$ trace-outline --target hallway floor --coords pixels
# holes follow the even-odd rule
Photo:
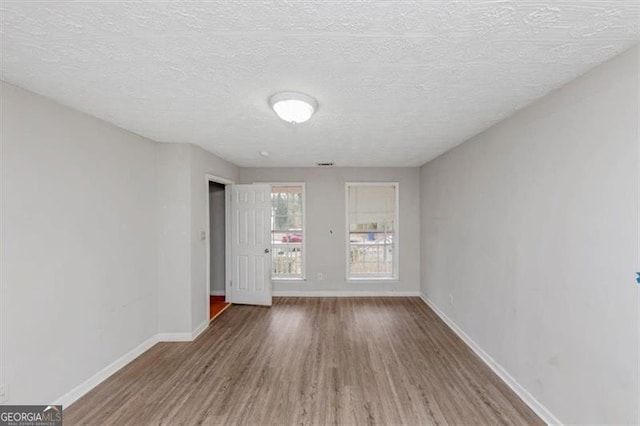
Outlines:
[[[212,320],[228,307],[230,304],[225,302],[225,296],[210,296],[210,320]]]

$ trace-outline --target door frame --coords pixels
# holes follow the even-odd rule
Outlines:
[[[207,319],[209,317],[211,266],[211,239],[210,212],[209,182],[221,184],[225,186],[225,302],[230,302],[232,289],[230,285],[231,265],[231,205],[230,201],[231,193],[230,186],[234,184],[234,181],[225,178],[210,174],[205,174],[207,196],[206,209],[206,264],[206,305]]]

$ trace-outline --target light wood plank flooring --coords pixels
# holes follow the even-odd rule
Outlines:
[[[170,424],[280,425],[299,424],[492,424],[544,424],[419,298],[275,298],[273,308],[233,305],[220,315],[201,336],[191,343],[159,343],[64,411],[65,424],[119,425]]]

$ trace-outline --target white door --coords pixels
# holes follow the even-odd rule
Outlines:
[[[232,242],[231,246],[232,260],[231,303],[244,304],[264,305],[271,306],[272,298],[270,238],[271,222],[271,213],[270,186],[262,183],[252,185],[233,185],[231,198],[232,214]]]

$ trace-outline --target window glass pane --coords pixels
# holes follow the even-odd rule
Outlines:
[[[396,185],[348,185],[349,252],[349,276],[353,278],[365,277],[380,278],[390,278],[394,276],[394,223],[396,215]]]
[[[271,238],[272,248],[273,278],[303,278],[303,194],[301,185],[273,185],[271,194],[272,206],[272,234]]]

